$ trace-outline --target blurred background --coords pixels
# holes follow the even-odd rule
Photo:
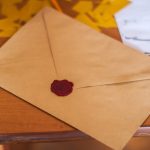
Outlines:
[[[2,146],[1,144],[0,150],[50,150],[48,149],[55,150],[110,150],[112,149],[108,148],[102,144],[92,139],[88,139],[90,140],[85,140],[73,141],[67,142],[43,143],[27,143],[13,144]],[[150,150],[150,137],[134,137],[136,138],[132,138],[132,139],[128,144],[124,150]]]

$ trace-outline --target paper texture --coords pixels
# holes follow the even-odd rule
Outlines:
[[[128,6],[122,10],[118,12],[115,16],[118,26],[122,39],[125,44],[137,49],[145,53],[146,54],[150,54],[150,15],[150,1],[148,0],[133,0],[133,2]]]
[[[150,61],[149,57],[129,48],[118,42],[104,35],[99,33],[80,23],[52,9],[46,9],[42,11],[14,35],[0,50],[0,86],[30,103],[68,123],[71,125],[88,134],[112,148],[118,150],[122,149],[132,136],[136,130],[149,115],[150,105],[150,94],[149,90],[150,86]],[[72,93],[65,97],[59,97],[50,91],[50,86],[54,79],[66,79],[74,83],[74,88]]]

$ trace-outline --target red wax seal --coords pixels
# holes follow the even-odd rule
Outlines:
[[[68,81],[69,80],[54,80],[52,84],[51,85],[51,91],[57,95],[60,96],[66,96],[70,94],[73,90],[73,83]]]

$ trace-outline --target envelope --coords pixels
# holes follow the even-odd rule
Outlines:
[[[136,130],[149,115],[150,107],[150,58],[141,53],[134,50],[92,29],[85,25],[74,20],[63,14],[56,11],[51,8],[45,8],[24,26],[0,49],[0,86],[4,89],[10,92],[28,102],[58,118],[80,130],[108,146],[114,149],[119,150],[123,148],[130,139]],[[62,93],[65,89],[67,93]]]

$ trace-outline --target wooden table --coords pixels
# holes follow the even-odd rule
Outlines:
[[[73,128],[52,116],[46,113],[31,105],[17,97],[2,89],[0,89],[0,139],[0,143],[11,143],[18,142],[39,141],[37,142],[46,141],[56,141],[75,140],[85,138],[89,138],[88,136],[81,132]],[[141,128],[136,132],[135,136],[140,136],[142,132],[142,135],[147,135],[148,132],[150,136],[150,124],[150,118],[148,118],[143,124]],[[121,40],[119,34],[118,30],[116,28],[114,29],[103,29],[102,32],[118,40]],[[7,39],[8,38],[0,38],[0,45],[2,45]]]

